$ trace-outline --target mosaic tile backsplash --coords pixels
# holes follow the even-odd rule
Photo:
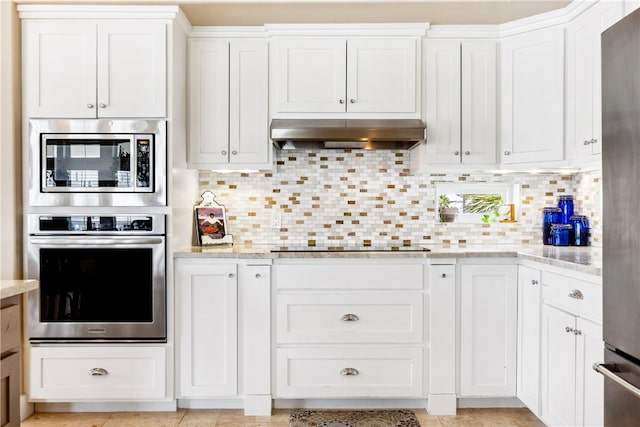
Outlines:
[[[541,241],[541,214],[543,206],[554,206],[558,195],[574,194],[575,200],[575,213],[588,215],[591,225],[591,245],[601,247],[601,175],[599,171],[571,175],[514,173],[410,173],[410,151],[289,150],[276,152],[277,165],[273,173],[220,173],[209,171],[199,171],[200,194],[207,189],[215,193],[217,202],[226,206],[228,229],[237,243],[267,244],[282,246],[348,246],[352,245],[397,246],[422,244],[465,245],[536,244]],[[520,198],[516,211],[517,223],[440,223],[436,211],[436,184],[446,182],[477,182],[519,184]],[[281,229],[273,229],[271,223],[273,212],[281,212]],[[199,202],[199,194],[194,196],[194,202]]]

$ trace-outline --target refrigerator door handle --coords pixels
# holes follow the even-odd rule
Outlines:
[[[622,387],[637,398],[640,399],[640,389],[635,386],[614,373],[613,371],[616,365],[612,363],[611,364],[601,363],[593,363],[593,369],[597,372],[603,375],[610,380],[616,383]]]

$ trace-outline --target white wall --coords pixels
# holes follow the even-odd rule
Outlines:
[[[20,46],[20,24],[15,4],[9,1],[0,0],[0,69],[0,279],[13,279],[22,278],[22,240],[21,155],[21,111]]]

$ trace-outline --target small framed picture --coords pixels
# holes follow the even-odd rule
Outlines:
[[[221,206],[210,206],[208,207],[195,207],[195,216],[197,229],[198,245],[211,245],[228,243],[226,222],[225,209]]]

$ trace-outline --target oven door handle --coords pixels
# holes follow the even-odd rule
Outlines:
[[[49,237],[35,237],[31,236],[28,243],[40,245],[101,245],[126,244],[142,244],[155,245],[164,243],[164,238],[160,237],[128,237],[120,236],[100,237],[96,236],[60,237],[53,238]]]

